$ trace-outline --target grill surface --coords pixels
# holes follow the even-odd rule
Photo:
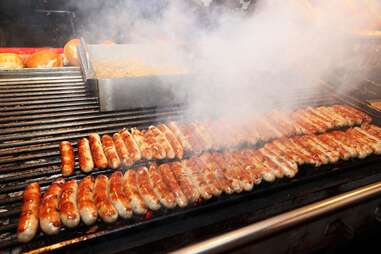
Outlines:
[[[89,96],[88,89],[82,79],[80,70],[76,68],[69,68],[63,71],[53,72],[48,74],[35,72],[32,78],[21,73],[0,80],[0,239],[0,249],[18,247],[15,233],[21,205],[21,194],[26,185],[31,182],[38,181],[43,189],[55,179],[61,177],[58,144],[63,140],[74,141],[79,138],[85,136],[90,132],[96,132],[100,134],[117,132],[121,127],[146,127],[153,123],[171,118],[177,119],[181,117],[185,108],[179,105],[165,108],[144,108],[126,111],[103,113],[99,112],[99,106],[97,98]],[[148,220],[137,217],[127,221],[119,221],[112,225],[105,225],[101,223],[95,228],[93,233],[89,232],[89,228],[82,226],[74,230],[64,230],[57,236],[51,237],[40,235],[29,244],[22,246],[27,250],[37,249],[39,251],[62,248],[66,246],[109,235],[117,237],[119,232],[125,231],[134,232],[138,229],[155,225],[159,228],[165,223],[180,221],[191,214],[197,214],[200,218],[207,215],[206,210],[224,206],[255,197],[262,193],[270,193],[285,187],[289,189],[292,184],[307,182],[347,169],[369,165],[375,165],[380,163],[379,157],[372,157],[360,162],[352,162],[315,169],[302,169],[300,174],[291,181],[280,181],[274,184],[261,184],[255,191],[240,195],[225,196],[200,205],[184,209],[162,210],[154,214],[154,219]],[[323,105],[335,103],[337,99],[328,92],[323,94],[319,92],[311,94],[311,91],[298,90],[274,103],[278,107],[292,102],[296,105]],[[79,179],[84,176],[78,169],[77,161],[75,175],[70,177]],[[165,237],[175,233],[178,225],[160,236]],[[247,210],[231,208],[236,215]],[[130,247],[139,245],[139,240],[131,243]],[[108,169],[93,173],[111,173]],[[374,169],[368,169],[372,175],[377,173]],[[215,219],[208,218],[209,223],[213,223],[218,216]],[[151,238],[147,237],[146,242]]]

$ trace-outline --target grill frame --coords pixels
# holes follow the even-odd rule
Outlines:
[[[2,198],[10,193],[21,193],[28,182],[39,181],[43,189],[55,179],[60,177],[58,143],[63,140],[73,141],[78,138],[86,136],[90,130],[96,130],[100,134],[115,132],[122,127],[146,127],[161,120],[173,119],[180,119],[185,107],[181,105],[163,108],[143,108],[125,111],[111,112],[100,112],[97,106],[87,109],[81,106],[72,111],[71,105],[60,104],[65,111],[57,113],[43,113],[45,123],[50,123],[58,119],[59,123],[64,123],[74,128],[67,130],[53,131],[52,136],[47,138],[44,137],[51,132],[45,131],[55,126],[62,127],[56,124],[38,127],[42,129],[40,133],[24,134],[34,130],[44,122],[38,121],[41,111],[34,111],[35,114],[22,113],[17,111],[7,111],[5,115],[0,113],[0,174],[0,207],[8,207],[13,208],[7,212],[0,212],[0,220],[9,217],[17,217],[21,207],[21,196]],[[128,226],[129,221],[118,220],[118,223],[108,226],[101,223],[100,227],[108,230],[75,237],[70,240],[62,241],[65,237],[62,233],[55,237],[45,236],[39,236],[29,244],[23,245],[24,250],[34,250],[36,253],[49,250],[58,250],[80,246],[94,239],[112,238],[122,232],[135,232],[146,228],[159,226],[174,219],[181,219],[190,215],[202,216],[209,210],[227,206],[237,206],[239,202],[248,199],[252,200],[260,195],[269,198],[278,190],[290,189],[300,185],[309,186],[322,177],[326,177],[355,169],[362,165],[367,169],[367,165],[381,165],[381,160],[377,157],[372,157],[360,162],[363,164],[350,163],[347,167],[333,165],[329,168],[320,167],[312,170],[322,174],[305,176],[301,173],[295,178],[290,181],[279,181],[272,185],[261,184],[257,191],[214,199],[197,206],[184,209],[175,209],[170,211],[162,210],[158,213],[159,217],[151,220],[135,217],[135,224]],[[376,124],[381,126],[381,122],[376,113],[357,101],[332,95],[329,99],[315,100],[317,104],[343,103],[348,104],[368,113],[373,117]],[[59,95],[59,86],[54,85],[60,80],[41,77],[40,81],[32,80],[44,84],[48,84],[48,89],[41,91],[41,95],[35,94],[31,101],[37,104],[41,104],[41,98],[45,95],[52,99],[47,91],[53,87],[53,96]],[[17,88],[19,102],[15,101],[14,97],[1,98],[0,103],[24,103],[20,99],[29,100],[31,90],[27,91],[23,88]],[[79,88],[81,96],[72,97],[94,104],[97,98],[89,96],[88,88],[83,81]],[[99,126],[100,121],[88,119],[110,119],[115,119],[116,115],[122,117],[117,124]],[[0,249],[18,246],[13,233],[13,240],[0,243]],[[73,231],[65,229],[65,235],[71,237],[79,232],[84,233],[89,228],[82,227]],[[76,170],[74,175],[65,179],[80,179],[86,176],[78,171],[78,165],[76,161]],[[14,229],[15,223],[9,225],[0,226],[0,233]],[[92,175],[103,174],[110,174],[112,169],[94,171]],[[311,98],[300,99],[295,102],[299,104],[312,103]],[[0,84],[0,89],[7,89],[18,84],[7,85]],[[62,86],[70,86],[70,82],[65,80]],[[50,159],[46,161],[37,162],[41,157]],[[78,121],[82,115],[89,120]],[[313,171],[310,169],[302,168],[301,172]],[[87,127],[75,128],[80,123]],[[62,133],[74,133],[63,137]],[[22,141],[22,137],[31,139]],[[12,120],[18,123],[7,123]],[[30,154],[37,152],[34,157]],[[30,159],[37,160],[29,163]],[[15,155],[22,157],[9,157]],[[38,241],[45,238],[42,243]],[[42,153],[46,150],[51,152]],[[68,95],[66,98],[71,99]],[[24,163],[20,164],[16,161]]]

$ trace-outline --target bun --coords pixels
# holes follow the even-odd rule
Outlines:
[[[9,70],[22,69],[23,67],[23,61],[19,55],[12,53],[0,53],[0,70]]]
[[[80,40],[78,39],[72,39],[65,44],[64,49],[64,53],[65,57],[70,65],[80,66],[79,65],[79,59],[76,46],[80,44]]]
[[[62,57],[58,54],[52,50],[48,49],[46,49],[37,52],[33,54],[28,58],[27,58],[25,62],[25,66],[29,68],[47,68],[58,67],[62,67],[63,65]]]

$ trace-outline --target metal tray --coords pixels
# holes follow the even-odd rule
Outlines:
[[[103,45],[87,44],[82,38],[81,43],[78,48],[81,66],[85,79],[93,96],[99,96],[100,111],[112,111],[130,109],[138,107],[160,107],[183,103],[186,99],[187,95],[186,90],[186,82],[189,77],[187,74],[170,74],[139,76],[117,77],[97,77],[93,65],[94,62],[100,62],[105,59],[109,61],[115,59],[128,59],[129,55],[134,54],[138,55],[144,52],[143,58],[149,58],[149,53],[143,51],[149,51],[148,45]],[[183,93],[178,91],[184,91]]]

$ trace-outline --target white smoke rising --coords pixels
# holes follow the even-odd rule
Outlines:
[[[348,8],[346,1],[310,1],[315,9],[311,11],[298,0],[258,0],[253,12],[249,14],[221,6],[212,9],[182,1],[166,1],[158,7],[152,2],[150,15],[145,15],[138,11],[139,1],[112,8],[107,15],[106,29],[115,33],[125,33],[129,42],[149,42],[154,50],[160,53],[163,41],[176,47],[176,51],[168,56],[170,62],[186,66],[191,74],[186,86],[190,93],[189,102],[191,106],[191,114],[211,114],[220,113],[238,115],[266,110],[278,101],[280,97],[297,88],[313,91],[320,80],[329,76],[335,71],[339,70],[343,73],[351,73],[350,78],[344,74],[341,81],[358,80],[360,76],[354,77],[352,70],[362,62],[367,53],[353,51],[354,41],[349,32],[368,27],[375,20],[366,15],[357,13],[361,6],[357,5]],[[343,83],[340,89],[345,90],[354,84]],[[373,10],[381,5],[366,5]],[[207,6],[212,5],[209,1],[199,1]],[[156,9],[160,11],[158,15],[152,15]],[[98,25],[95,33],[101,32]],[[150,54],[151,58],[155,59],[155,54]]]

